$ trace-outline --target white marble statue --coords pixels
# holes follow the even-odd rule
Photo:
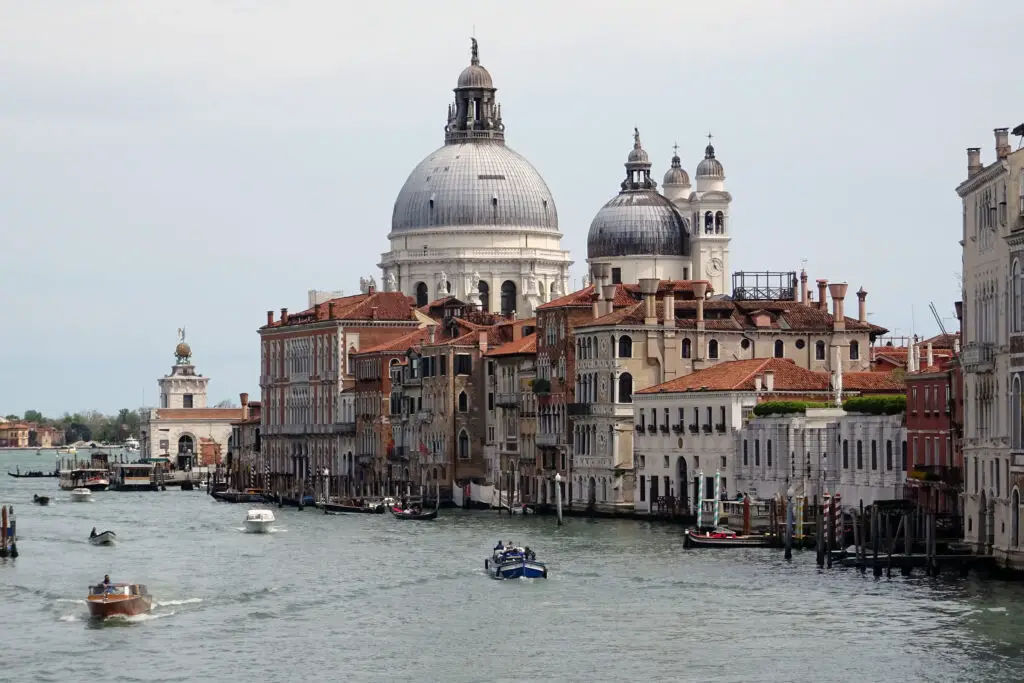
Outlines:
[[[360,290],[362,294],[368,293],[369,289],[369,280],[365,277],[360,277]]]
[[[437,285],[437,291],[439,296],[446,296],[448,293],[448,289],[449,281],[446,273],[443,269],[438,276]]]
[[[176,342],[180,344],[185,342],[185,329],[184,327],[178,328],[177,332],[177,336],[178,342]]]
[[[385,290],[389,292],[397,291],[397,279],[393,271],[389,271],[384,278]]]
[[[374,290],[375,292],[377,289],[377,284],[375,279],[372,275],[368,279],[368,286]]]
[[[582,288],[585,288],[591,285],[591,280],[589,272],[585,272],[582,277]]]
[[[538,280],[536,276],[531,272],[527,279],[526,285],[526,289],[525,294],[530,295],[534,295],[538,294]]]

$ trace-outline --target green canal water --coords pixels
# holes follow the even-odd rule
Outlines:
[[[817,570],[812,554],[798,554],[788,563],[777,550],[747,549],[714,552],[685,550],[677,527],[618,521],[569,520],[560,528],[552,518],[507,518],[484,512],[447,511],[434,523],[403,522],[381,515],[324,515],[314,510],[277,509],[278,531],[264,536],[240,531],[247,506],[217,503],[204,492],[96,493],[91,503],[71,503],[54,479],[16,479],[0,474],[0,502],[16,505],[21,557],[0,561],[0,681],[297,681],[302,680],[399,681],[1020,681],[1024,676],[1024,587],[971,579],[877,578],[850,570]],[[153,614],[127,621],[97,624],[89,621],[83,597],[108,572],[113,580],[145,583],[157,601]],[[551,568],[548,580],[493,581],[484,574],[483,561],[499,538],[531,545]],[[0,451],[2,469],[51,469],[53,457]],[[121,543],[114,547],[92,547],[86,538],[93,527],[115,530]],[[31,504],[35,492],[54,497],[48,508]]]

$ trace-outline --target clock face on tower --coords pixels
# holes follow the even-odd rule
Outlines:
[[[706,267],[706,272],[708,276],[717,276],[721,274],[723,270],[723,265],[722,260],[716,257],[711,259]]]

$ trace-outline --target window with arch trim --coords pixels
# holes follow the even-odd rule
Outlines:
[[[719,344],[717,340],[711,339],[708,343],[708,359],[719,359]]]
[[[632,399],[633,383],[631,374],[627,372],[620,374],[618,381],[618,402],[623,403],[631,403]]]
[[[785,346],[783,340],[779,339],[774,342],[774,358],[783,358],[785,351]]]
[[[429,302],[429,295],[428,286],[423,282],[418,282],[415,288],[416,296],[416,303],[417,307],[426,306]]]
[[[632,340],[630,336],[626,335],[622,335],[618,341],[618,358],[632,358]]]
[[[826,347],[825,342],[820,340],[815,343],[815,359],[822,361],[826,359]]]
[[[470,459],[470,443],[467,431],[464,429],[460,431],[458,438],[458,457],[461,459]]]
[[[688,338],[683,338],[681,346],[681,358],[686,359],[691,358],[692,354],[692,341]]]
[[[859,342],[855,340],[850,342],[849,351],[849,356],[850,360],[859,360]]]
[[[465,391],[461,391],[458,397],[458,408],[459,412],[468,412],[468,397]]]

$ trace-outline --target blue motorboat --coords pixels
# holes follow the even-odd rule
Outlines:
[[[548,572],[546,565],[536,560],[536,554],[528,547],[520,547],[509,544],[500,544],[494,548],[491,558],[485,560],[485,569],[491,577],[498,579],[527,578],[547,578]]]

